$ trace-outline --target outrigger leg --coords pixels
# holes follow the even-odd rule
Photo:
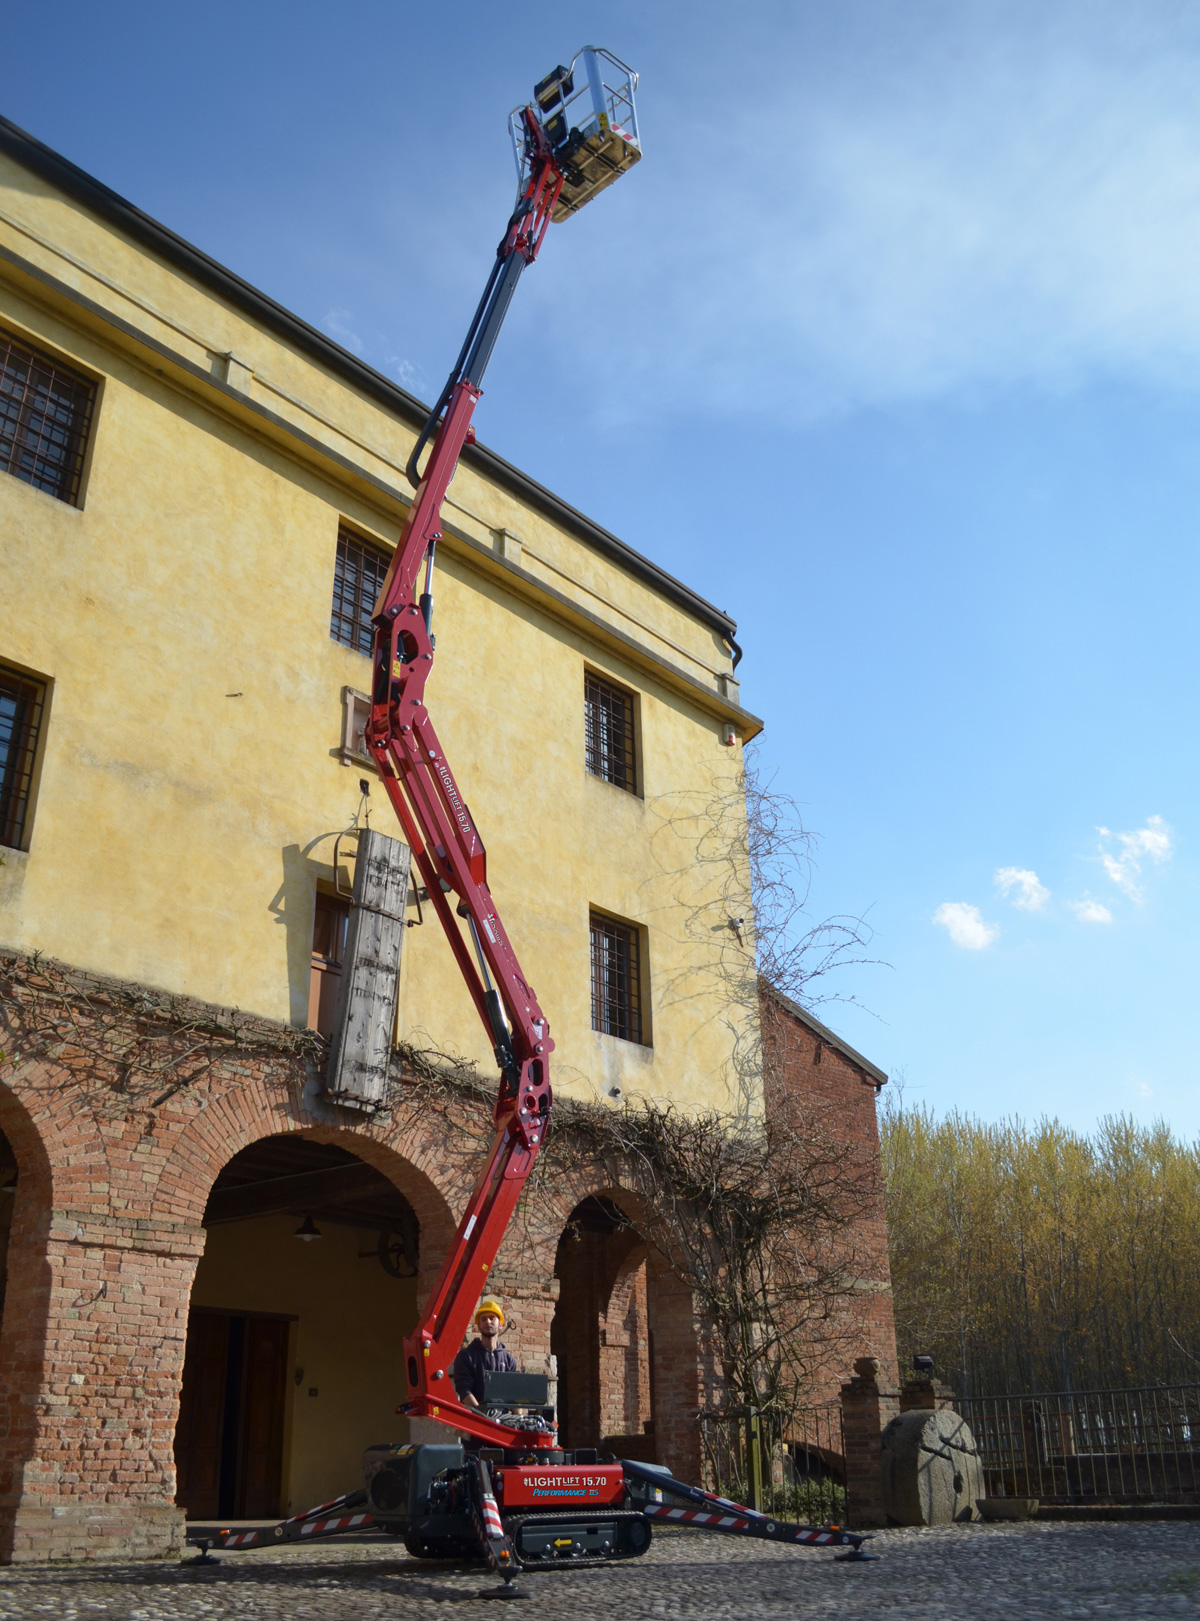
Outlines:
[[[644,1485],[696,1505],[690,1509],[654,1500],[643,1503],[642,1512],[649,1519],[716,1532],[810,1546],[844,1547],[851,1551],[838,1556],[839,1560],[867,1560],[879,1557],[861,1552],[863,1542],[870,1539],[869,1534],[849,1531],[833,1526],[822,1528],[791,1524],[677,1480],[662,1471],[631,1460],[620,1460],[625,1474]]]

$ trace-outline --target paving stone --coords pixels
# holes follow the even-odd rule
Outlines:
[[[584,1621],[637,1621],[680,1616],[697,1621],[939,1621],[1090,1620],[1107,1617],[1136,1621],[1200,1616],[1200,1523],[1150,1522],[1137,1524],[971,1525],[882,1532],[873,1540],[878,1562],[838,1565],[831,1554],[678,1531],[659,1531],[647,1557],[610,1567],[539,1573],[520,1578],[530,1601],[512,1613]],[[388,1538],[366,1538],[321,1546],[223,1555],[219,1566],[165,1564],[10,1568],[0,1571],[0,1621],[49,1616],[68,1621],[338,1621],[432,1621],[433,1617],[495,1615],[496,1606],[480,1596],[498,1581],[481,1569],[411,1560]]]

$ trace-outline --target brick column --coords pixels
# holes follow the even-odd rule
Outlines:
[[[652,1253],[649,1266],[648,1317],[654,1340],[654,1433],[658,1459],[679,1479],[700,1484],[703,1472],[703,1452],[697,1413],[707,1400],[710,1371],[705,1364],[702,1323],[697,1313],[692,1290]]]
[[[856,1528],[882,1527],[887,1523],[882,1493],[880,1436],[884,1428],[899,1413],[899,1396],[895,1390],[880,1388],[878,1383],[879,1359],[864,1356],[854,1363],[856,1377],[841,1387],[841,1403],[848,1505],[847,1516],[849,1523]]]
[[[911,1378],[902,1386],[899,1396],[899,1411],[925,1410],[930,1411],[954,1410],[955,1395],[951,1387],[931,1378]]]
[[[169,1557],[182,1549],[184,1513],[176,1504],[173,1447],[191,1282],[203,1244],[203,1230],[182,1224],[60,1211],[52,1217],[42,1261],[49,1283],[43,1343],[22,1397],[29,1416],[26,1438],[5,1472],[5,1556],[14,1561]]]

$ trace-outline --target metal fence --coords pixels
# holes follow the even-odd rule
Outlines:
[[[808,1524],[845,1523],[846,1491],[840,1403],[833,1402],[785,1415],[745,1408],[700,1417],[708,1474],[722,1495],[782,1518]]]
[[[1200,1503],[1200,1385],[962,1399],[958,1404],[979,1445],[989,1495],[1037,1498],[1044,1503]]]

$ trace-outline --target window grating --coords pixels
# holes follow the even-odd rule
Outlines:
[[[41,683],[0,667],[0,845],[21,849],[24,840],[38,739],[44,710],[45,688]]]
[[[592,1026],[597,1031],[638,1043],[642,1042],[639,935],[636,928],[593,913],[590,917]]]
[[[0,468],[70,504],[77,504],[88,430],[94,399],[93,385],[48,356],[29,349],[0,332]]]
[[[372,613],[390,563],[390,554],[343,529],[338,535],[333,593],[330,635],[335,641],[369,655],[373,645]]]
[[[585,671],[585,763],[589,772],[632,793],[637,792],[634,736],[633,698],[631,694]]]

